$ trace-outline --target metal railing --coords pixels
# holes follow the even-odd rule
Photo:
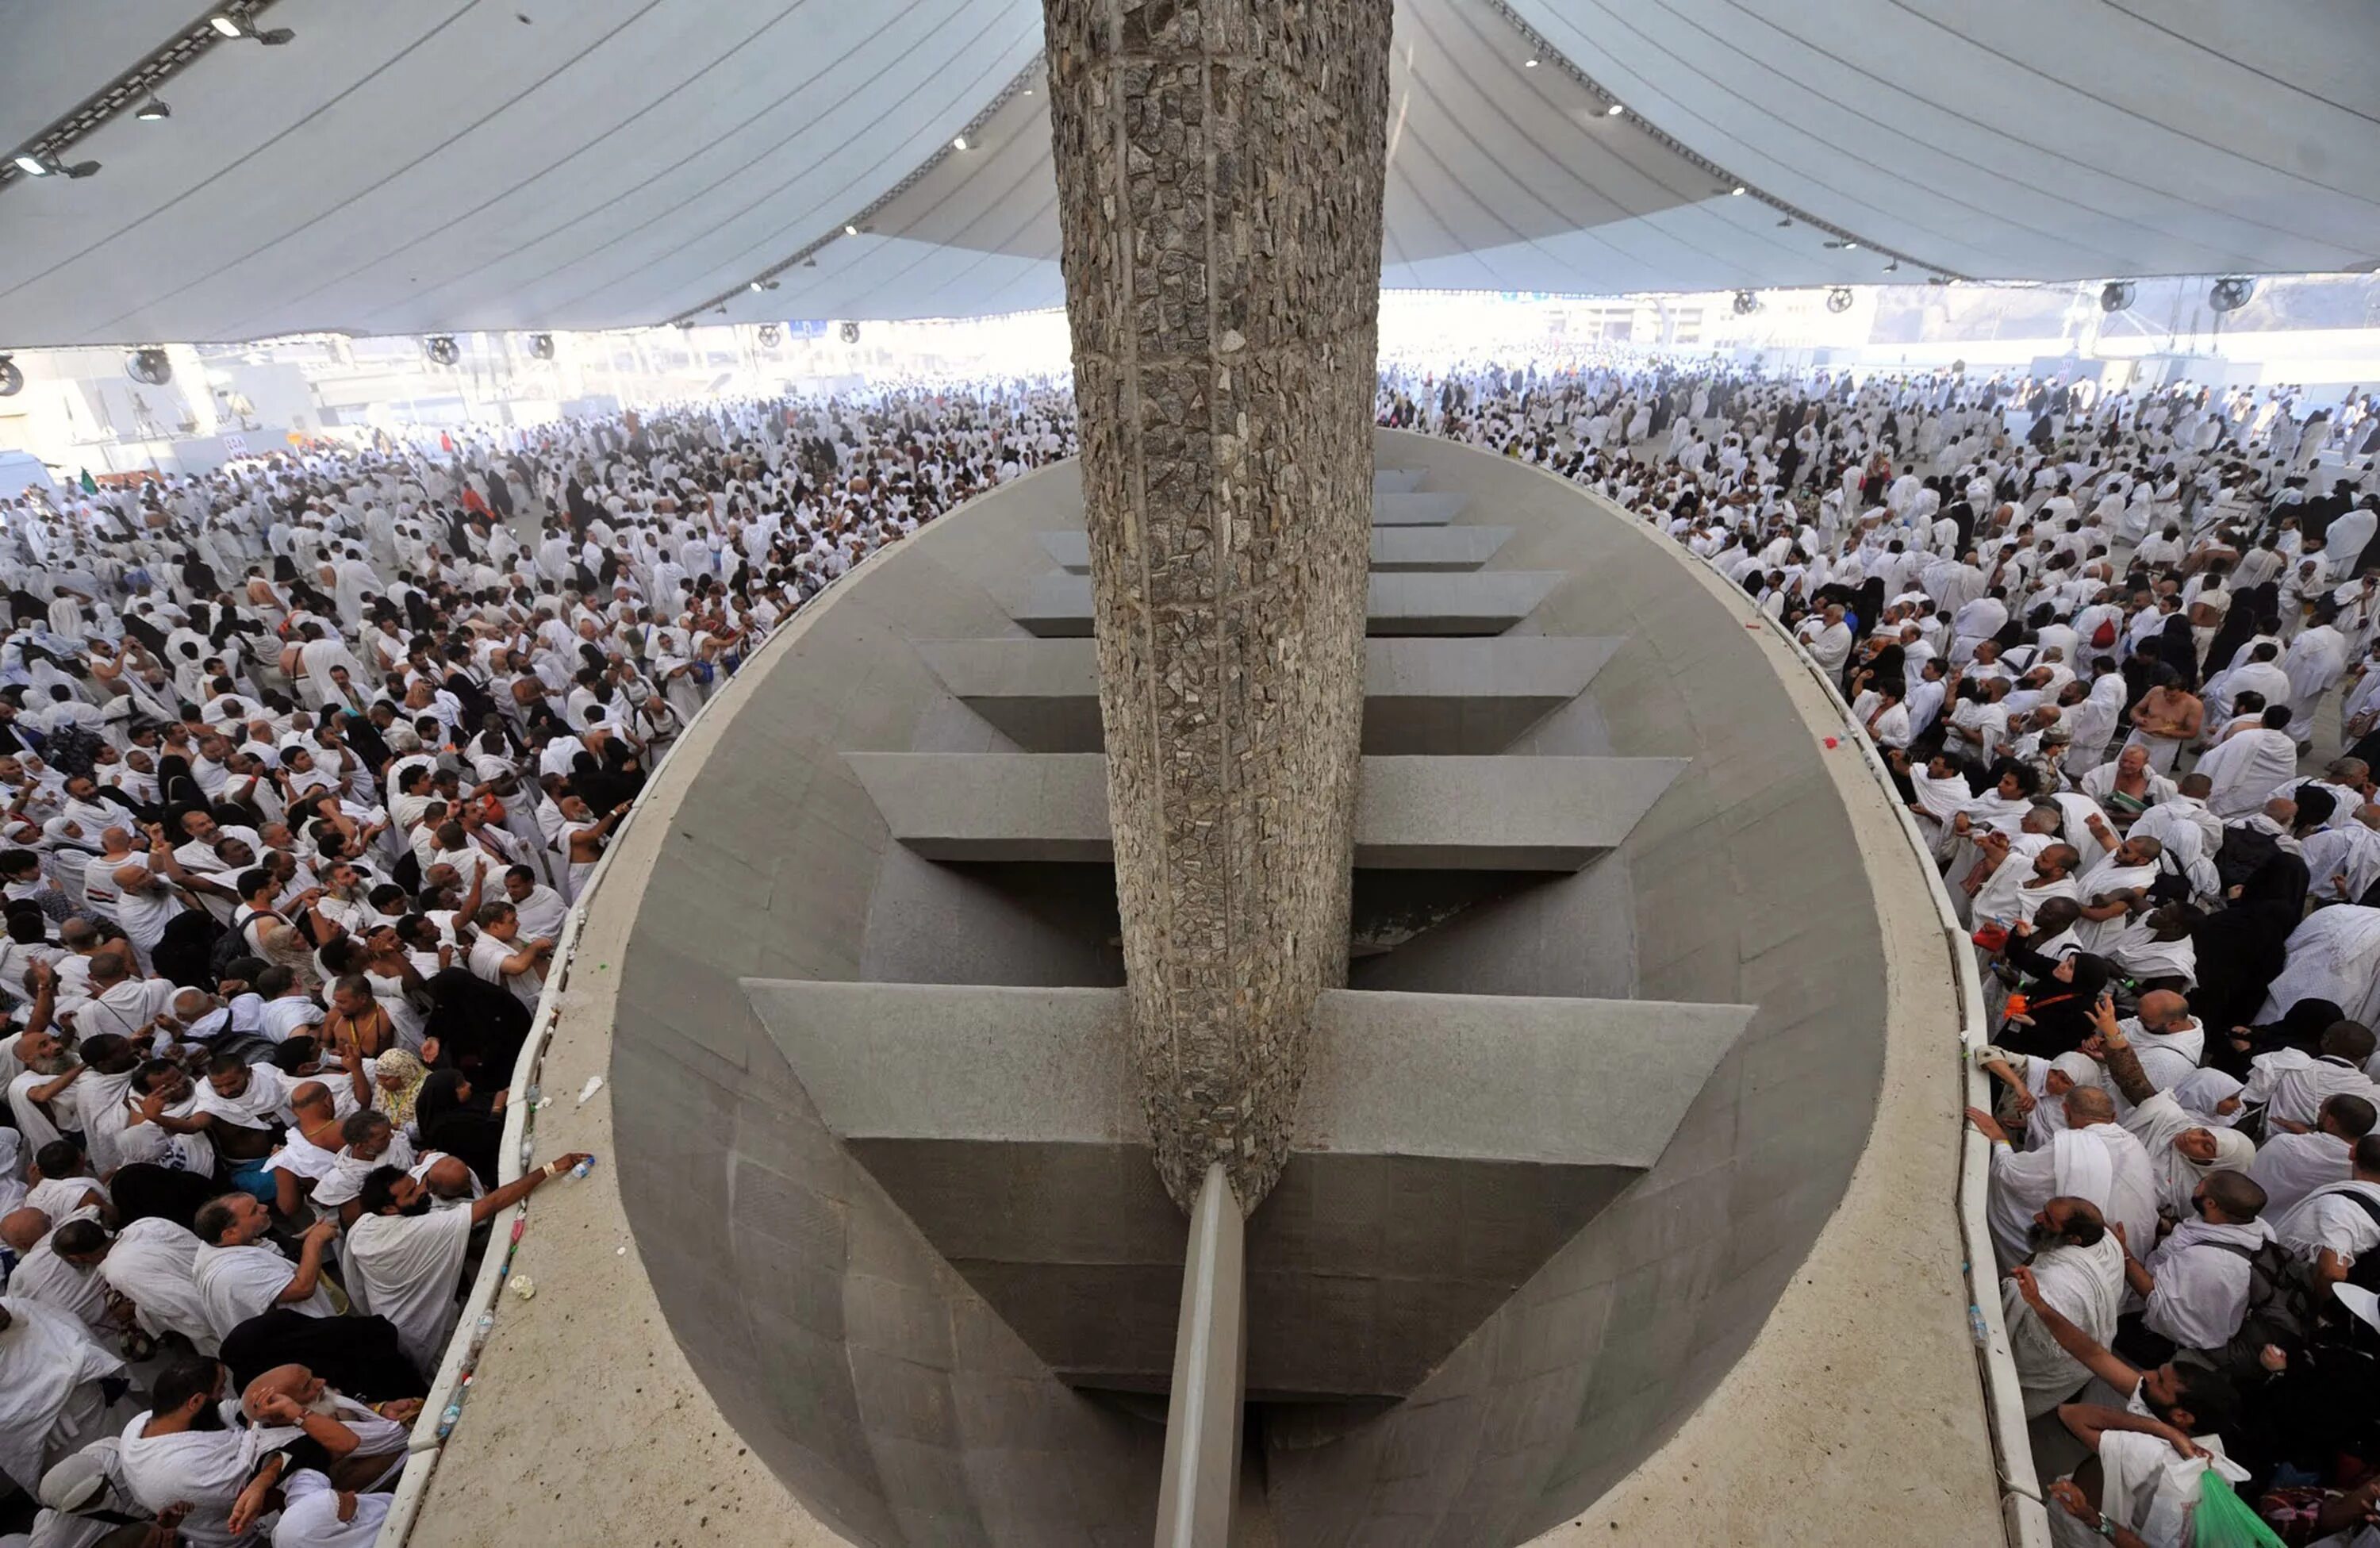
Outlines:
[[[2048,1518],[2032,1453],[2022,1396],[1998,1292],[1998,1276],[1985,1214],[1991,1145],[1982,1135],[1964,1126],[1955,1194],[1965,1257],[1962,1271],[1970,1296],[1970,1316],[1999,1483],[2005,1531],[2013,1548],[2046,1548],[2051,1542]],[[1877,782],[1926,879],[1961,1005],[1960,1057],[1964,1104],[1990,1108],[1989,1082],[1974,1058],[1990,1039],[1980,972],[1968,931],[1961,924],[1930,847],[1900,795],[1882,755],[1828,674],[1783,624],[1755,606],[1751,613],[1792,654],[1822,689],[1844,726],[1840,740],[1856,749],[1872,777]],[[1744,598],[1742,588],[1656,527],[1654,532],[1712,572],[1733,597]]]

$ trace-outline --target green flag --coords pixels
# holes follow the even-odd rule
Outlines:
[[[85,494],[96,494],[98,488],[96,481],[86,467],[80,471],[79,487]]]

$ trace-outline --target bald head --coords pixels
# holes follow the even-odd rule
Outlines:
[[[2262,1213],[2267,1201],[2266,1190],[2242,1172],[2228,1169],[2208,1173],[2199,1187],[2211,1213],[2218,1211],[2222,1219],[2228,1223],[2242,1224],[2255,1220]]]
[[[2100,1123],[2112,1123],[2115,1115],[2112,1101],[2106,1091],[2096,1087],[2078,1086],[2069,1091],[2063,1100],[2063,1109],[2070,1127],[2079,1128]]]
[[[2177,1022],[2186,1022],[2189,1018],[2188,1002],[2182,994],[2169,991],[2151,991],[2141,995],[2138,1004],[2138,1017],[2143,1027],[2153,1031],[2162,1030]]]
[[[0,1242],[20,1256],[30,1251],[51,1231],[50,1216],[39,1209],[25,1206],[0,1217]]]
[[[471,1175],[466,1163],[453,1155],[442,1155],[426,1168],[421,1178],[424,1188],[434,1197],[443,1200],[468,1199],[471,1194]]]

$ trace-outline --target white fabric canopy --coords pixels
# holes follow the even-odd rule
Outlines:
[[[277,0],[258,19],[298,33],[285,47],[224,42],[164,83],[170,120],[111,119],[65,157],[103,164],[87,179],[11,177],[0,196],[0,346],[249,338],[316,329],[370,334],[813,318],[983,315],[1062,300],[1037,0],[770,0],[727,8],[696,0],[427,0],[405,6]],[[2189,0],[1398,0],[1383,283],[1388,286],[1589,292],[1832,284],[1923,273],[2034,279],[2343,269],[2380,260],[2380,34],[2358,0],[2247,7]],[[2,6],[12,46],[0,53],[0,126],[19,144],[196,18],[158,0],[100,6]]]

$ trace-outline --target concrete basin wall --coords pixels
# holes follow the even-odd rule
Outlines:
[[[1518,631],[1629,637],[1584,697],[1529,732],[1515,752],[1687,756],[1694,762],[1618,850],[1581,874],[1505,895],[1359,967],[1354,986],[1756,1004],[1755,1021],[1693,1106],[1660,1164],[1590,1223],[1399,1407],[1266,1426],[1269,1515],[1282,1544],[1517,1542],[1574,1514],[1662,1444],[1748,1347],[1840,1198],[1864,1145],[1883,1067],[1886,968],[1876,909],[1841,797],[1770,658],[1680,554],[1585,494],[1503,458],[1421,437],[1382,433],[1381,466],[1423,469],[1422,489],[1467,495],[1461,520],[1516,528],[1488,568],[1567,573]],[[842,1536],[868,1544],[1145,1542],[1156,1486],[1156,1432],[1055,1382],[823,1127],[738,988],[743,977],[867,979],[918,956],[891,932],[985,917],[962,896],[983,884],[900,851],[842,753],[1011,747],[948,696],[910,640],[1024,636],[1012,618],[1052,564],[1036,532],[1079,522],[1079,483],[1068,466],[1021,480],[937,522],[850,578],[759,655],[686,786],[648,873],[614,878],[596,913],[635,915],[620,969],[610,1064],[620,1199],[672,1336],[719,1410],[797,1500]],[[977,982],[1113,981],[1066,921],[1024,911],[952,977]]]

